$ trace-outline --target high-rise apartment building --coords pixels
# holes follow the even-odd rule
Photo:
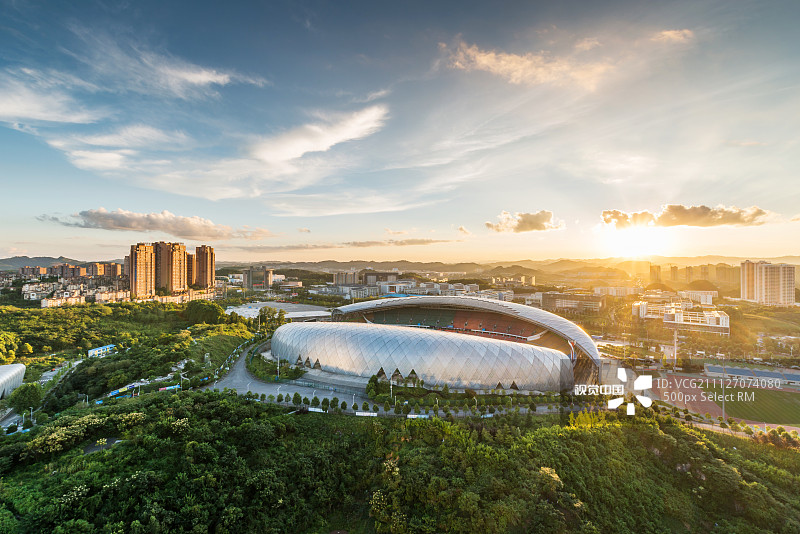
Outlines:
[[[247,289],[254,289],[254,286],[258,279],[262,280],[262,285],[263,289],[269,289],[272,285],[274,281],[274,275],[273,270],[269,269],[265,266],[259,267],[251,267],[242,271],[243,279],[243,286]]]
[[[106,277],[112,277],[116,278],[122,276],[122,265],[117,263],[108,263],[104,265],[104,272]]]
[[[739,278],[738,268],[736,267],[720,263],[722,264],[717,264],[715,268],[716,274],[715,278],[717,282],[724,283],[735,283]]]
[[[693,281],[694,279],[694,268],[690,266],[687,266],[685,270],[685,282],[689,283]]]
[[[659,283],[662,281],[661,274],[661,265],[650,265],[650,283]]]
[[[708,265],[701,265],[700,268],[700,278],[703,280],[709,280],[710,278],[710,266]]]
[[[156,287],[156,271],[154,247],[152,244],[140,243],[131,246],[129,261],[129,268],[130,288],[131,298],[146,298],[154,295]]]
[[[158,242],[154,244],[155,262],[155,285],[157,289],[164,289],[169,295],[187,290],[187,268],[186,249],[185,245],[181,243]]]
[[[195,254],[187,253],[186,256],[186,280],[187,286],[193,286],[197,284],[197,259]]]
[[[772,264],[766,261],[754,262],[749,261],[742,262],[740,277],[741,288],[740,295],[742,299],[765,305],[780,306],[792,306],[795,302],[795,269],[793,265],[783,264]]]
[[[87,268],[87,276],[105,276],[105,264],[99,263],[90,263]]]
[[[213,288],[215,280],[215,256],[214,249],[209,246],[203,245],[196,248],[196,254],[195,252],[197,267],[196,284],[203,288]]]
[[[333,281],[334,285],[338,286],[345,285],[356,285],[358,282],[358,273],[353,271],[347,271],[345,272],[337,272],[333,273]]]
[[[670,280],[673,281],[677,281],[679,280],[678,271],[678,266],[674,265],[670,267]]]

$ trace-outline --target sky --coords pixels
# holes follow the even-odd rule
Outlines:
[[[410,260],[425,261],[495,261],[519,259],[719,255],[765,257],[797,254],[800,235],[800,61],[795,30],[800,14],[798,2],[590,2],[300,2],[45,2],[0,0],[0,245],[0,256],[45,255],[90,260],[121,258],[131,243],[163,240],[215,246],[218,261]]]

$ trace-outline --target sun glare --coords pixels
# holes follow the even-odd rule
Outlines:
[[[655,255],[665,255],[669,253],[672,247],[672,237],[665,228],[643,227],[633,227],[619,230],[610,228],[605,231],[605,246],[608,253],[613,256],[634,258]]]

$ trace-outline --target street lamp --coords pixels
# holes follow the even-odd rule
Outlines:
[[[722,359],[723,370],[722,385],[723,396],[722,403],[723,421],[726,421],[725,414],[725,373],[725,358],[723,354]]]

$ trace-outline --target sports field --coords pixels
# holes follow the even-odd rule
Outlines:
[[[737,388],[725,387],[725,393],[729,398],[732,393],[734,399],[739,399],[739,393],[753,395],[752,400],[728,400],[725,402],[726,416],[744,419],[753,421],[796,426],[800,425],[800,395],[797,391],[754,388]],[[722,387],[703,387],[706,392],[722,395]],[[721,406],[721,399],[717,404]]]

